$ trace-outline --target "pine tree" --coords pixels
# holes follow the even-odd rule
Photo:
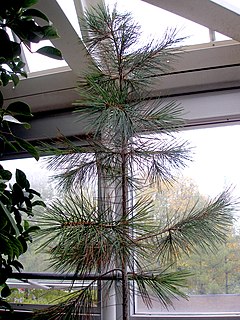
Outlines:
[[[87,133],[87,138],[82,140],[78,137],[76,145],[64,138],[65,150],[56,150],[56,155],[49,161],[49,168],[58,170],[56,177],[59,179],[59,186],[65,194],[64,201],[55,201],[41,218],[42,232],[46,245],[51,245],[51,262],[55,269],[62,272],[73,272],[85,279],[90,274],[95,277],[78,295],[74,295],[66,302],[50,308],[36,317],[56,319],[79,319],[79,312],[90,315],[90,308],[93,304],[92,287],[100,282],[106,299],[111,290],[121,287],[122,320],[129,319],[129,304],[132,289],[137,290],[146,305],[150,308],[152,292],[166,306],[172,303],[172,298],[176,296],[186,297],[180,288],[184,286],[188,273],[183,271],[173,271],[170,267],[180,256],[202,249],[214,248],[225,240],[225,231],[232,222],[232,212],[234,208],[229,192],[225,191],[216,198],[207,202],[203,205],[196,201],[171,218],[157,221],[152,218],[153,202],[142,190],[153,183],[161,188],[162,183],[170,186],[176,171],[185,165],[190,156],[190,152],[188,144],[177,139],[175,134],[183,124],[182,109],[177,103],[166,101],[160,98],[151,98],[151,86],[154,79],[169,71],[174,60],[178,58],[176,54],[176,46],[183,40],[177,37],[176,30],[167,30],[164,38],[159,41],[151,41],[142,45],[140,28],[129,13],[119,13],[115,7],[112,11],[101,5],[86,12],[85,19],[85,43],[93,62],[87,74],[78,81],[79,100],[74,103],[76,107],[76,116]],[[153,271],[151,266],[158,266]]]

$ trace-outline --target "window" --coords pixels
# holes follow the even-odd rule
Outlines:
[[[233,227],[229,230],[228,241],[212,253],[207,253],[201,252],[190,257],[184,257],[182,261],[178,264],[178,268],[186,268],[194,274],[189,279],[189,287],[187,291],[189,295],[189,302],[183,299],[175,300],[173,306],[166,310],[154,300],[152,309],[146,309],[146,308],[139,297],[135,297],[135,311],[136,315],[177,315],[210,315],[224,314],[233,315],[240,314],[240,271],[239,267],[240,237],[239,231],[240,227],[239,211],[236,211]],[[240,132],[240,125],[234,125],[199,129],[192,129],[183,131],[180,135],[183,139],[187,139],[193,148],[193,161],[187,168],[183,170],[178,182],[173,188],[173,190],[163,191],[160,201],[155,194],[156,206],[164,205],[173,206],[180,206],[183,201],[190,201],[191,197],[215,197],[225,189],[230,187],[232,190],[232,194],[235,199],[239,198],[240,192],[240,173],[239,169],[240,157],[240,152],[237,143],[237,138]],[[174,198],[177,193],[177,200]]]
[[[190,296],[189,301],[181,299],[174,301],[174,307],[166,310],[154,300],[152,309],[147,309],[139,297],[135,297],[134,310],[135,315],[145,315],[158,316],[175,314],[182,315],[231,314],[239,314],[240,290],[240,278],[239,259],[240,237],[239,233],[240,227],[239,215],[237,211],[233,227],[229,232],[229,241],[224,245],[220,246],[218,251],[211,254],[197,254],[189,258],[185,257],[177,267],[186,268],[194,274],[189,280],[189,287],[187,292]],[[235,139],[240,133],[240,125],[218,127],[195,129],[186,129],[180,133],[180,137],[189,141],[193,149],[193,161],[182,172],[179,178],[180,184],[174,186],[173,191],[167,191],[160,196],[163,198],[156,197],[156,205],[181,205],[181,201],[185,201],[184,197],[188,200],[195,196],[202,197],[215,197],[226,188],[231,187],[234,198],[240,197],[240,173],[238,169],[240,161],[240,153]],[[44,200],[48,203],[54,198],[58,196],[54,183],[49,180],[52,173],[43,168],[43,162],[39,163],[32,159],[22,159],[18,160],[5,161],[3,166],[12,171],[16,168],[23,170],[27,175],[33,188],[41,192]],[[32,299],[32,303],[37,303],[37,295],[41,296],[39,303],[50,300],[48,291],[42,289],[50,287],[54,289],[50,296],[53,297],[57,292],[58,288],[65,289],[68,284],[61,281],[56,282],[47,280],[42,281],[34,280],[22,286],[17,282],[17,289],[12,297],[14,302],[28,302]],[[22,259],[26,271],[33,272],[42,272],[46,271],[47,262],[42,263],[45,257],[36,255],[33,247]],[[21,290],[25,290],[25,299],[21,295]],[[177,192],[177,202],[173,197]],[[28,287],[32,287],[32,291],[28,291]]]
[[[35,279],[33,275],[26,279],[20,275],[21,280],[15,279],[9,279],[7,282],[12,289],[12,293],[7,300],[12,303],[15,309],[30,309],[58,303],[62,300],[77,291],[88,285],[88,280],[75,280],[73,284],[71,275],[69,274],[67,278],[63,275],[55,273],[53,268],[50,267],[49,258],[49,254],[44,250],[39,250],[40,240],[30,243],[27,252],[20,257],[19,261],[23,264],[24,268],[23,273],[33,273],[37,274]],[[38,163],[35,159],[29,158],[21,159],[4,161],[3,164],[4,168],[10,170],[13,174],[17,168],[25,172],[30,183],[31,188],[40,193],[43,201],[48,205],[57,198],[60,197],[56,184],[51,178],[54,172],[46,169],[47,161],[46,159],[40,159]],[[94,302],[94,308],[93,312],[97,313],[98,295],[98,291],[96,285],[92,291]],[[28,217],[29,224],[33,224],[38,218],[38,210],[45,210],[41,207],[37,207],[34,218]],[[10,182],[10,183],[14,183],[14,175]]]

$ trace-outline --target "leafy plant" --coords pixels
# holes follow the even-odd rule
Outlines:
[[[144,195],[146,187],[167,184],[170,188],[176,172],[190,159],[190,149],[186,142],[179,141],[173,133],[178,131],[183,124],[182,109],[177,103],[151,98],[151,85],[154,78],[168,72],[176,55],[176,44],[181,43],[182,39],[178,38],[175,30],[167,31],[164,38],[159,41],[151,41],[143,45],[140,36],[140,29],[129,13],[120,13],[115,9],[111,12],[103,6],[99,6],[87,12],[85,16],[86,33],[89,37],[84,41],[94,62],[88,73],[78,81],[79,100],[74,103],[76,107],[76,115],[88,134],[84,144],[79,138],[76,145],[67,139],[63,140],[65,150],[56,150],[56,156],[51,158],[49,167],[56,170],[60,188],[65,192],[65,201],[56,201],[42,216],[40,221],[42,237],[45,241],[45,246],[50,246],[51,264],[60,272],[74,272],[84,279],[89,273],[95,274],[95,278],[79,296],[35,316],[36,319],[79,319],[79,314],[83,309],[86,318],[90,317],[89,288],[95,283],[101,283],[105,302],[113,290],[121,292],[122,320],[129,319],[130,292],[135,289],[149,308],[151,305],[151,295],[154,294],[165,307],[172,303],[172,298],[177,296],[186,297],[182,289],[189,274],[185,271],[175,271],[170,268],[184,254],[188,255],[199,250],[212,250],[225,241],[227,228],[231,225],[234,205],[228,190],[203,204],[197,200],[176,212],[171,218],[158,214],[159,219],[153,219],[153,200]],[[106,274],[112,275],[112,281],[103,280]]]
[[[0,165],[0,217],[1,215],[0,224],[0,275],[1,297],[1,305],[9,307],[8,303],[3,300],[11,294],[11,291],[6,283],[6,280],[11,277],[14,268],[19,271],[23,268],[22,264],[18,261],[19,256],[26,252],[28,245],[27,243],[32,240],[31,234],[39,230],[39,227],[34,225],[30,226],[28,221],[23,218],[23,213],[26,217],[33,216],[33,208],[36,206],[45,206],[43,201],[34,199],[35,196],[40,197],[40,194],[36,191],[30,188],[30,184],[25,175],[21,170],[17,169],[15,176],[16,182],[12,185],[9,191],[7,182],[12,178],[11,171],[5,170]]]
[[[16,182],[12,185],[9,182],[12,177],[12,173],[4,168],[0,164],[0,284],[1,290],[0,301],[0,305],[10,308],[10,306],[4,299],[12,293],[5,281],[11,276],[14,267],[19,271],[23,268],[22,264],[18,261],[19,256],[26,252],[29,240],[31,242],[31,234],[40,228],[37,226],[30,226],[27,219],[28,217],[33,215],[33,208],[36,206],[46,206],[43,202],[34,198],[35,196],[40,197],[38,192],[30,188],[30,184],[26,177],[25,173],[17,169],[15,175]],[[0,4],[0,86],[7,86],[11,81],[14,86],[18,84],[20,77],[27,77],[24,67],[25,67],[22,57],[22,44],[31,51],[31,47],[32,43],[37,43],[43,40],[50,40],[59,36],[46,15],[40,11],[32,7],[38,0],[3,0]],[[29,105],[21,101],[15,101],[4,107],[4,100],[1,90],[0,93],[0,156],[3,156],[9,149],[17,153],[22,150],[26,151],[37,160],[39,159],[39,154],[36,148],[29,142],[15,135],[11,129],[12,124],[23,125],[27,130],[30,126],[27,122],[32,116]],[[62,59],[60,51],[52,46],[45,46],[36,51],[55,59]]]
[[[19,76],[27,77],[27,75],[24,69],[24,63],[21,58],[21,51],[22,53],[21,45],[25,45],[31,52],[31,43],[38,43],[43,40],[49,40],[57,38],[58,36],[56,29],[54,28],[46,15],[40,11],[31,7],[36,4],[38,0],[12,0],[8,1],[1,1],[0,8],[0,39],[1,43],[0,54],[0,58],[1,84],[5,86],[11,79],[16,86],[19,81]],[[35,51],[41,54],[46,55],[55,59],[62,59],[61,52],[57,49],[51,46],[46,46]],[[46,24],[42,25],[37,23],[37,19],[42,21]],[[11,40],[11,35],[13,36],[13,40]]]
[[[0,8],[0,39],[1,43],[0,54],[0,86],[6,86],[11,80],[15,86],[18,84],[20,76],[27,77],[24,67],[26,67],[21,55],[23,45],[31,51],[31,47],[32,43],[37,43],[43,40],[50,40],[58,37],[57,31],[44,13],[36,9],[31,7],[37,3],[37,0],[12,0],[8,1],[1,1]],[[12,133],[10,125],[13,123],[23,125],[27,128],[30,126],[26,123],[32,115],[29,106],[25,103],[21,101],[15,101],[5,108],[3,107],[4,101],[2,93],[0,90],[0,123],[1,127],[0,134],[0,142],[1,150],[4,150],[6,145],[17,152],[19,150],[25,150],[38,160],[39,157],[38,152],[31,144]],[[61,53],[58,49],[51,46],[40,47],[36,52],[55,59],[62,59]],[[44,22],[44,24],[37,23],[37,21]]]

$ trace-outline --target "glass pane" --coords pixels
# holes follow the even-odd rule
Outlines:
[[[229,9],[230,10],[235,12],[239,14],[240,14],[240,4],[239,0],[211,0],[218,4]]]
[[[69,1],[63,0],[57,0],[58,3],[61,7],[63,11],[66,15],[66,16],[74,28],[76,32],[77,32],[79,36],[81,35],[80,28],[78,21],[79,19],[77,16],[76,10],[75,9],[74,0],[67,0]]]
[[[9,170],[13,173],[13,177],[10,183],[13,183],[15,170],[18,169],[22,170],[26,175],[30,183],[31,189],[33,189],[40,193],[43,201],[47,204],[52,203],[50,202],[59,197],[56,187],[55,183],[51,179],[51,175],[54,173],[49,171],[45,168],[46,164],[43,160],[37,161],[32,158],[25,158],[27,159],[22,159],[3,161],[2,164],[5,169]],[[20,260],[24,267],[23,271],[28,272],[39,272],[54,271],[50,267],[49,269],[48,254],[42,251],[37,253],[37,249],[39,246],[39,242],[33,241],[33,243],[29,243],[29,248],[26,253],[21,256],[19,260]],[[35,219],[37,216],[37,212],[35,212],[35,216],[31,218],[25,217],[29,220],[30,224],[34,224]],[[45,209],[39,206],[37,210],[43,210]]]
[[[27,63],[29,70],[29,72],[35,72],[57,68],[62,67],[67,65],[66,61],[62,60],[57,60],[49,58],[40,54],[35,53],[33,54],[31,53],[23,46],[24,53],[26,57]],[[65,0],[57,0],[58,3],[66,15],[66,19],[68,19],[80,37],[80,28],[78,23],[78,19],[75,8],[73,0],[63,1]],[[32,52],[34,52],[41,47],[46,46],[53,46],[53,44],[49,41],[41,41],[40,43],[31,45]],[[62,23],[64,24],[64,20]]]
[[[217,32],[215,32],[215,40],[218,41],[231,40],[231,38]]]
[[[92,281],[84,280],[75,280],[74,283],[70,280],[41,279],[25,280],[8,279],[7,282],[13,293],[7,298],[7,301],[17,305],[17,308],[23,304],[32,305],[36,305],[35,309],[40,305],[48,305],[60,303],[68,298],[73,298],[74,293],[79,294],[79,290],[89,285]],[[4,161],[1,162],[4,168],[9,170],[14,174],[15,170],[19,169],[26,173],[31,188],[41,193],[42,199],[46,204],[49,204],[57,198],[59,199],[60,195],[56,188],[56,183],[50,178],[54,173],[46,169],[46,158],[37,162],[37,161],[31,158],[24,159]],[[49,267],[48,254],[41,249],[41,253],[37,250],[40,244],[40,241],[33,241],[33,243],[29,245],[27,252],[22,255],[19,260],[24,266],[23,272],[28,272],[32,273],[41,272],[54,272],[53,268]],[[98,301],[98,291],[97,286],[92,286],[93,307],[96,308]],[[30,222],[30,224],[34,224],[38,211],[36,211],[34,216]],[[13,177],[9,183],[15,183],[14,178]],[[42,207],[38,207],[43,211]]]
[[[209,36],[209,30],[205,27],[172,13],[155,6],[148,4],[143,1],[135,0],[128,1],[122,0],[117,1],[117,7],[119,11],[126,12],[132,12],[135,19],[142,27],[143,33],[143,37],[144,41],[150,37],[158,38],[162,38],[166,29],[176,28],[179,32],[178,37],[188,37],[183,43],[182,45],[191,45],[195,44],[206,43],[210,41]],[[115,0],[107,0],[105,1],[111,9],[116,2]]]
[[[240,153],[236,140],[240,133],[240,125],[235,125],[231,126],[226,126],[202,129],[186,130],[180,133],[180,138],[188,140],[193,148],[193,160],[186,169],[184,169],[177,182],[172,188],[161,190],[161,193],[155,190],[153,194],[156,208],[156,212],[162,212],[165,207],[167,212],[176,211],[176,207],[181,213],[181,206],[185,206],[196,198],[203,201],[209,198],[213,199],[226,189],[231,188],[231,193],[234,199],[238,199],[240,194],[240,172],[239,168],[240,158]],[[152,309],[146,308],[139,297],[136,298],[137,313],[160,314],[168,313],[193,314],[206,313],[210,314],[221,313],[240,313],[240,271],[239,267],[240,237],[240,213],[238,210],[235,215],[235,220],[233,226],[229,228],[228,239],[225,244],[221,245],[211,253],[205,253],[201,251],[190,257],[184,256],[182,260],[178,263],[177,267],[181,269],[188,270],[194,275],[189,278],[187,291],[185,292],[189,295],[189,301],[182,299],[174,300],[174,307],[167,310],[154,300]]]
[[[56,304],[66,300],[68,298],[73,296],[74,292],[77,294],[83,288],[88,285],[89,282],[85,281],[74,281],[74,284],[72,281],[60,280],[36,280],[20,281],[14,280],[8,280],[8,284],[12,290],[12,294],[8,297],[7,301],[13,303],[17,304],[40,305],[47,305]],[[97,288],[93,288],[92,292],[94,303],[96,308],[97,304]]]
[[[43,41],[39,42],[41,43],[31,45],[31,49],[33,53],[29,52],[27,48],[24,46],[22,46],[26,58],[28,69],[29,67],[29,72],[36,72],[60,67],[67,66],[67,64],[65,60],[59,60],[53,59],[43,55],[36,53],[35,52],[40,48],[46,46],[53,46],[51,42],[47,40]]]

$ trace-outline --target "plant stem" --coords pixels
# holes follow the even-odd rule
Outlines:
[[[121,159],[121,163],[122,169],[121,167],[122,179],[122,186],[121,184],[122,190],[122,219],[123,221],[127,221],[128,214],[127,213],[127,198],[128,194],[127,181],[126,173],[127,175],[127,164],[126,147],[126,143],[123,143],[122,150]],[[122,267],[122,304],[123,320],[128,320],[129,318],[129,299],[128,280],[127,269],[126,256],[123,256]]]

